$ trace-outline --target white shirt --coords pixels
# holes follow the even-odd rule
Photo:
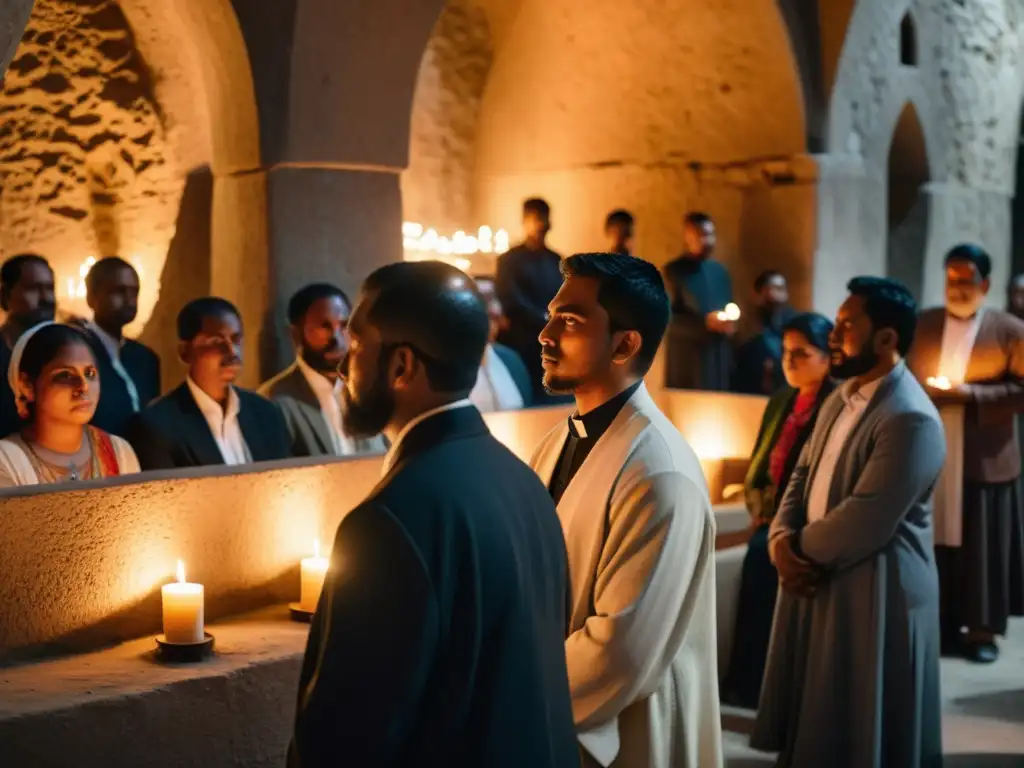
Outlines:
[[[953,387],[964,383],[969,362],[979,328],[983,309],[980,309],[973,317],[965,319],[956,317],[947,312],[945,319],[938,368],[935,375],[946,377]]]
[[[483,413],[497,411],[522,409],[524,405],[523,397],[503,360],[494,349],[492,345],[488,345],[478,375],[476,383],[469,399]]]
[[[332,383],[327,377],[316,371],[299,356],[296,361],[297,366],[317,398],[320,406],[321,413],[327,425],[331,440],[333,453],[337,456],[348,456],[356,453],[356,444],[344,432],[342,425],[342,416],[339,398],[341,393],[342,384],[340,380],[336,380]]]
[[[382,476],[387,475],[396,459],[402,441],[416,425],[435,415],[448,411],[466,407],[473,407],[472,401],[466,398],[424,412],[408,422],[401,430],[392,444],[385,458],[382,470]]]
[[[807,504],[807,519],[808,523],[824,518],[828,511],[829,493],[836,466],[843,449],[845,442],[863,414],[875,392],[885,377],[881,377],[865,385],[855,392],[851,392],[851,382],[844,384],[839,391],[845,406],[834,422],[832,427],[812,481]]]
[[[115,339],[91,320],[87,324],[89,328],[100,341],[110,357],[113,369],[125,384],[132,406],[133,412],[139,412],[140,404],[138,392],[133,380],[121,363],[120,352],[124,342],[123,339]]]
[[[226,410],[205,392],[199,388],[191,378],[187,377],[186,382],[194,400],[205,419],[226,465],[241,465],[251,463],[252,458],[243,436],[238,420],[240,409],[240,401],[233,387],[228,388],[228,402]]]

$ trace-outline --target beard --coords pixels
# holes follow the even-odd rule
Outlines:
[[[549,372],[545,372],[542,378],[542,385],[547,393],[553,395],[562,395],[573,394],[578,387],[583,383],[581,379],[574,377],[566,376],[562,376]]]
[[[333,359],[327,357],[328,353],[336,355],[337,350],[330,348],[323,350],[313,350],[303,344],[301,351],[302,359],[314,370],[328,377],[337,376],[341,357]]]
[[[365,392],[353,395],[347,383],[341,390],[342,427],[349,436],[357,438],[369,438],[381,433],[393,416],[395,408],[394,396],[386,382],[386,367],[378,366],[377,376],[370,389]]]
[[[873,369],[879,361],[880,357],[867,343],[858,355],[851,357],[844,355],[838,363],[833,357],[830,363],[830,374],[834,377],[840,379],[848,379],[863,375]]]

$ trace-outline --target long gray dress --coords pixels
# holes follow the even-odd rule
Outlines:
[[[901,363],[884,379],[847,438],[831,480],[827,515],[822,520],[806,523],[807,495],[830,430],[845,404],[841,388],[825,402],[813,434],[791,478],[769,535],[773,538],[798,530],[803,554],[826,569],[829,577],[813,598],[799,598],[780,590],[757,720],[750,744],[755,748],[782,753],[779,765],[797,768],[929,768],[941,765],[941,707],[939,669],[939,593],[934,555],[930,498],[945,457],[945,442],[939,415],[918,383]]]

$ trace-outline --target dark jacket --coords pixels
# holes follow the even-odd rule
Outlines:
[[[723,265],[711,258],[699,260],[686,256],[681,256],[664,266],[664,275],[672,310],[671,322],[666,335],[666,385],[670,388],[717,391],[729,391],[733,364],[733,350],[729,337],[707,329],[706,317],[710,312],[723,310],[733,299],[730,275]]]
[[[787,386],[773,395],[766,407],[755,443],[744,485],[746,505],[749,512],[761,524],[770,522],[775,515],[777,504],[781,499],[804,444],[813,432],[819,410],[826,397],[835,389],[836,383],[827,377],[819,391],[812,416],[801,430],[786,460],[779,485],[774,484],[770,475],[770,462],[771,454],[781,434],[783,425],[793,409],[798,391]]]
[[[534,400],[533,383],[527,368],[519,354],[511,348],[501,344],[493,343],[492,347],[507,369],[523,399],[524,407],[530,407]]]
[[[491,435],[476,408],[466,407],[437,414],[415,426],[401,442],[391,470],[367,499],[344,519],[338,528],[327,578],[312,625],[301,674],[295,733],[289,753],[289,768],[472,766],[476,768],[562,768],[580,764],[569,694],[564,644],[567,621],[567,557],[561,528],[552,500],[537,476]]]
[[[127,438],[138,456],[142,470],[150,470],[215,465],[224,465],[224,460],[205,418],[193,398],[187,384],[183,384],[154,402],[130,421]],[[291,457],[289,435],[280,411],[275,405],[254,393],[235,387],[240,403],[239,424],[247,446],[254,462],[278,460]]]
[[[21,421],[18,415],[14,395],[8,383],[8,368],[10,363],[12,351],[8,348],[5,342],[0,337],[0,440],[18,431],[21,425]]]
[[[96,359],[100,378],[100,399],[91,424],[109,433],[125,437],[134,412],[127,385],[115,370],[110,355],[100,339],[86,329],[85,334]],[[132,381],[138,393],[140,410],[144,408],[160,395],[160,359],[152,350],[135,340],[125,338],[120,357],[122,366]]]

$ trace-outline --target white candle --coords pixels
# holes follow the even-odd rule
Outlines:
[[[162,587],[163,615],[163,623],[165,639],[168,643],[185,644],[202,642],[204,638],[204,589],[202,585],[185,582],[184,564],[179,560],[177,566],[177,582],[167,584]]]
[[[928,377],[926,380],[927,385],[933,388],[941,390],[951,390],[951,382],[946,376],[937,376],[935,377]]]
[[[315,612],[329,565],[329,559],[320,556],[320,543],[318,538],[314,543],[314,557],[306,558],[301,561],[301,580],[300,609],[310,613]]]

